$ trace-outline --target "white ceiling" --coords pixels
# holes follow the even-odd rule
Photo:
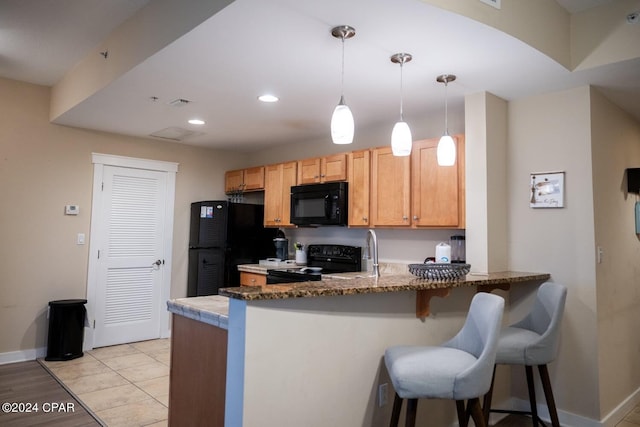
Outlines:
[[[340,97],[341,42],[330,35],[332,26],[346,24],[355,27],[357,36],[345,42],[345,97],[355,116],[356,129],[370,125],[392,125],[399,117],[400,69],[388,59],[395,52],[410,52],[415,59],[404,66],[404,112],[409,124],[430,114],[443,115],[444,89],[434,78],[443,73],[457,74],[458,78],[448,89],[451,108],[461,107],[465,94],[487,91],[508,100],[588,84],[601,88],[605,94],[640,120],[640,103],[634,101],[640,94],[640,60],[579,72],[571,72],[520,41],[484,25],[415,0],[238,0],[62,116],[56,123],[145,137],[164,128],[175,127],[201,134],[185,139],[182,143],[230,149],[250,150],[291,141],[328,137],[330,116]],[[149,0],[3,0],[0,4],[0,76],[51,86],[108,33]],[[557,0],[567,11],[576,12],[612,0]],[[255,97],[266,92],[274,93],[282,99],[276,104],[260,104]],[[176,108],[167,104],[178,97],[192,101],[188,106]],[[185,120],[196,116],[208,122],[203,126],[188,125]]]

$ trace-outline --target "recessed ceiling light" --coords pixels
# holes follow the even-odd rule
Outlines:
[[[206,122],[200,119],[191,119],[187,121],[189,122],[188,123],[195,125],[204,125],[205,123]]]
[[[262,102],[271,103],[279,101],[279,98],[273,95],[269,94],[265,94],[258,97],[258,99]]]

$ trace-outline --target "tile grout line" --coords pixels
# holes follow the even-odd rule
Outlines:
[[[108,427],[96,414],[93,410],[76,395],[62,380],[58,378],[55,374],[49,367],[44,364],[44,359],[37,359],[38,362],[65,390],[103,427]]]
[[[170,347],[166,346],[155,347],[145,350],[139,348],[132,344],[126,344],[130,347],[131,353],[104,357],[100,358],[89,352],[84,353],[90,359],[97,362],[110,373],[114,373],[126,383],[120,386],[131,385],[149,397],[140,401],[140,402],[153,400],[167,411],[166,418],[144,425],[149,425],[164,421],[168,421],[168,401],[166,405],[156,397],[152,395],[141,387],[135,382],[122,375],[119,370],[112,367],[106,363],[111,359],[133,355],[144,355],[154,362],[164,366],[170,369],[170,365],[159,359],[158,353],[162,353],[165,350],[170,351]],[[54,370],[45,365],[43,361],[38,361],[56,380],[68,392],[99,422],[101,426],[108,427],[108,426],[87,403],[83,402],[61,379],[57,377]],[[102,409],[98,412],[104,411],[128,405],[129,403],[124,404]],[[100,374],[95,372],[94,374],[81,375],[77,378],[89,378]],[[136,367],[145,367],[145,362],[139,365],[122,367],[119,369],[126,369]],[[138,381],[141,382],[166,377],[162,374],[161,376]],[[108,387],[91,391],[98,391],[107,390],[114,387]]]

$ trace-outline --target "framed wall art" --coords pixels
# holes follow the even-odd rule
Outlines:
[[[553,172],[531,173],[530,188],[530,208],[560,208],[564,207],[564,184],[565,172]]]

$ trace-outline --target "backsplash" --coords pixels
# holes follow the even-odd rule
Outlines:
[[[405,229],[374,229],[377,235],[380,264],[393,264],[398,263],[402,266],[412,263],[422,263],[426,257],[435,256],[435,246],[440,242],[448,242],[451,235],[464,234],[464,230],[427,230]],[[306,228],[282,229],[289,240],[290,253],[294,252],[293,246],[294,242],[300,242],[306,247],[310,244],[337,244],[359,246],[363,248],[363,254],[366,246],[366,228],[327,227],[320,227],[316,228]]]

